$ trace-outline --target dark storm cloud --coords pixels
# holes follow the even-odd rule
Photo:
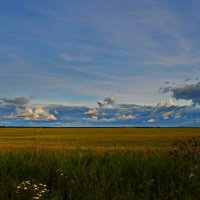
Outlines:
[[[19,97],[15,98],[0,98],[0,104],[5,104],[20,105],[25,105],[29,103],[30,101],[30,99],[25,97]]]
[[[170,86],[166,87],[161,87],[159,88],[159,92],[164,93],[170,92],[172,88],[173,87]]]
[[[180,100],[178,99],[188,100],[192,100],[193,104],[195,105],[199,105],[200,103],[200,82],[199,82],[195,84],[187,84],[181,87],[170,87],[160,88],[160,91],[163,93],[172,92],[172,95],[175,99]]]

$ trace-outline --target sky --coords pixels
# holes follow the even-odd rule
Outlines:
[[[114,95],[118,104],[132,104],[154,106],[161,100],[167,101],[170,97],[178,106],[199,105],[200,79],[200,36],[200,0],[194,0],[102,0],[26,0],[0,0],[0,106],[15,105],[13,115],[17,115],[17,109],[26,104],[15,104],[6,102],[20,98],[29,99],[32,105],[44,105],[48,106],[52,104],[67,106],[75,106],[98,107],[97,101]],[[12,116],[8,112],[5,116]],[[2,117],[6,117],[0,113]],[[53,119],[52,115],[49,119]]]

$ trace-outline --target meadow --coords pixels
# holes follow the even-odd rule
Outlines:
[[[57,128],[0,128],[0,200],[32,200],[36,199],[51,200],[108,200],[112,199],[119,200],[152,200],[156,199],[165,200],[196,200],[200,198],[200,128]]]

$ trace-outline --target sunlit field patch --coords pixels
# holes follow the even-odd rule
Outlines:
[[[167,151],[171,148],[170,144],[177,140],[185,140],[193,136],[196,137],[200,136],[200,132],[199,128],[0,128],[0,149],[3,150],[17,149],[28,150],[35,148],[39,150],[41,149],[57,151],[65,151],[81,149],[82,150],[91,150],[99,152],[104,151],[149,151]]]

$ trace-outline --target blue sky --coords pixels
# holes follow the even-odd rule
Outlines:
[[[191,84],[196,82],[200,74],[200,14],[200,1],[196,0],[121,0],[42,0],[28,0],[24,1],[10,0],[2,0],[0,8],[0,91],[1,97],[11,98],[24,97],[30,98],[35,102],[50,104],[79,105],[94,106],[97,100],[113,94],[119,103],[134,103],[142,105],[154,105],[161,99],[166,100],[171,97],[170,93],[159,93],[159,87],[165,87],[164,81],[179,85],[189,78]],[[181,99],[173,99],[180,105],[192,103],[187,98],[182,103]]]

